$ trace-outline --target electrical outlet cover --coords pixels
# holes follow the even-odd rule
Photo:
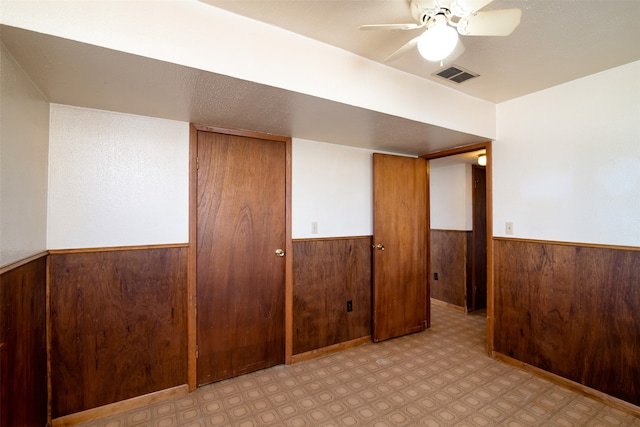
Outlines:
[[[514,227],[513,222],[506,222],[505,225],[505,233],[509,235],[513,235],[514,233]]]

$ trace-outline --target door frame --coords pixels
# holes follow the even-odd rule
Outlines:
[[[191,123],[189,129],[189,237],[187,263],[187,297],[186,301],[187,317],[187,383],[189,391],[194,391],[197,387],[197,290],[196,278],[197,267],[196,262],[197,256],[197,168],[198,164],[197,151],[198,132],[201,131],[275,141],[279,141],[285,143],[285,288],[285,364],[292,364],[293,332],[293,256],[291,206],[292,148],[292,141],[290,137]]]
[[[492,202],[492,141],[484,142],[425,154],[420,157],[430,160],[481,150],[485,149],[487,158],[486,173],[486,238],[487,270],[487,324],[486,339],[487,345],[486,349],[489,356],[493,356],[494,346],[494,312],[493,259],[493,225]],[[429,245],[430,243],[430,226],[427,230]],[[431,252],[429,249],[428,258],[431,259]],[[430,167],[429,169],[428,182],[430,179]]]

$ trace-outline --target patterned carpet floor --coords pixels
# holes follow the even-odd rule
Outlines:
[[[87,427],[180,426],[198,427],[211,426],[373,426],[377,427],[394,426],[563,426],[597,426],[640,427],[640,419],[561,387],[515,367],[489,358],[486,354],[486,318],[482,315],[462,313],[448,308],[432,305],[432,327],[426,331],[379,343],[371,343],[313,360],[288,366],[278,366],[199,388],[196,392],[157,404],[83,424]]]

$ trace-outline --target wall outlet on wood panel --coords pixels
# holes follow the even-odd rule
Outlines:
[[[438,273],[436,272],[434,272],[434,280],[438,281],[436,280],[438,280]]]
[[[352,312],[353,309],[352,302],[350,299],[348,302],[347,300],[347,312]]]

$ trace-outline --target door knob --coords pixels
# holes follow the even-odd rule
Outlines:
[[[384,251],[385,247],[384,249],[384,245],[380,244],[377,244],[376,247],[376,249]]]
[[[285,255],[285,251],[282,249],[278,248],[277,250],[276,248],[275,254],[280,257],[284,257]]]

